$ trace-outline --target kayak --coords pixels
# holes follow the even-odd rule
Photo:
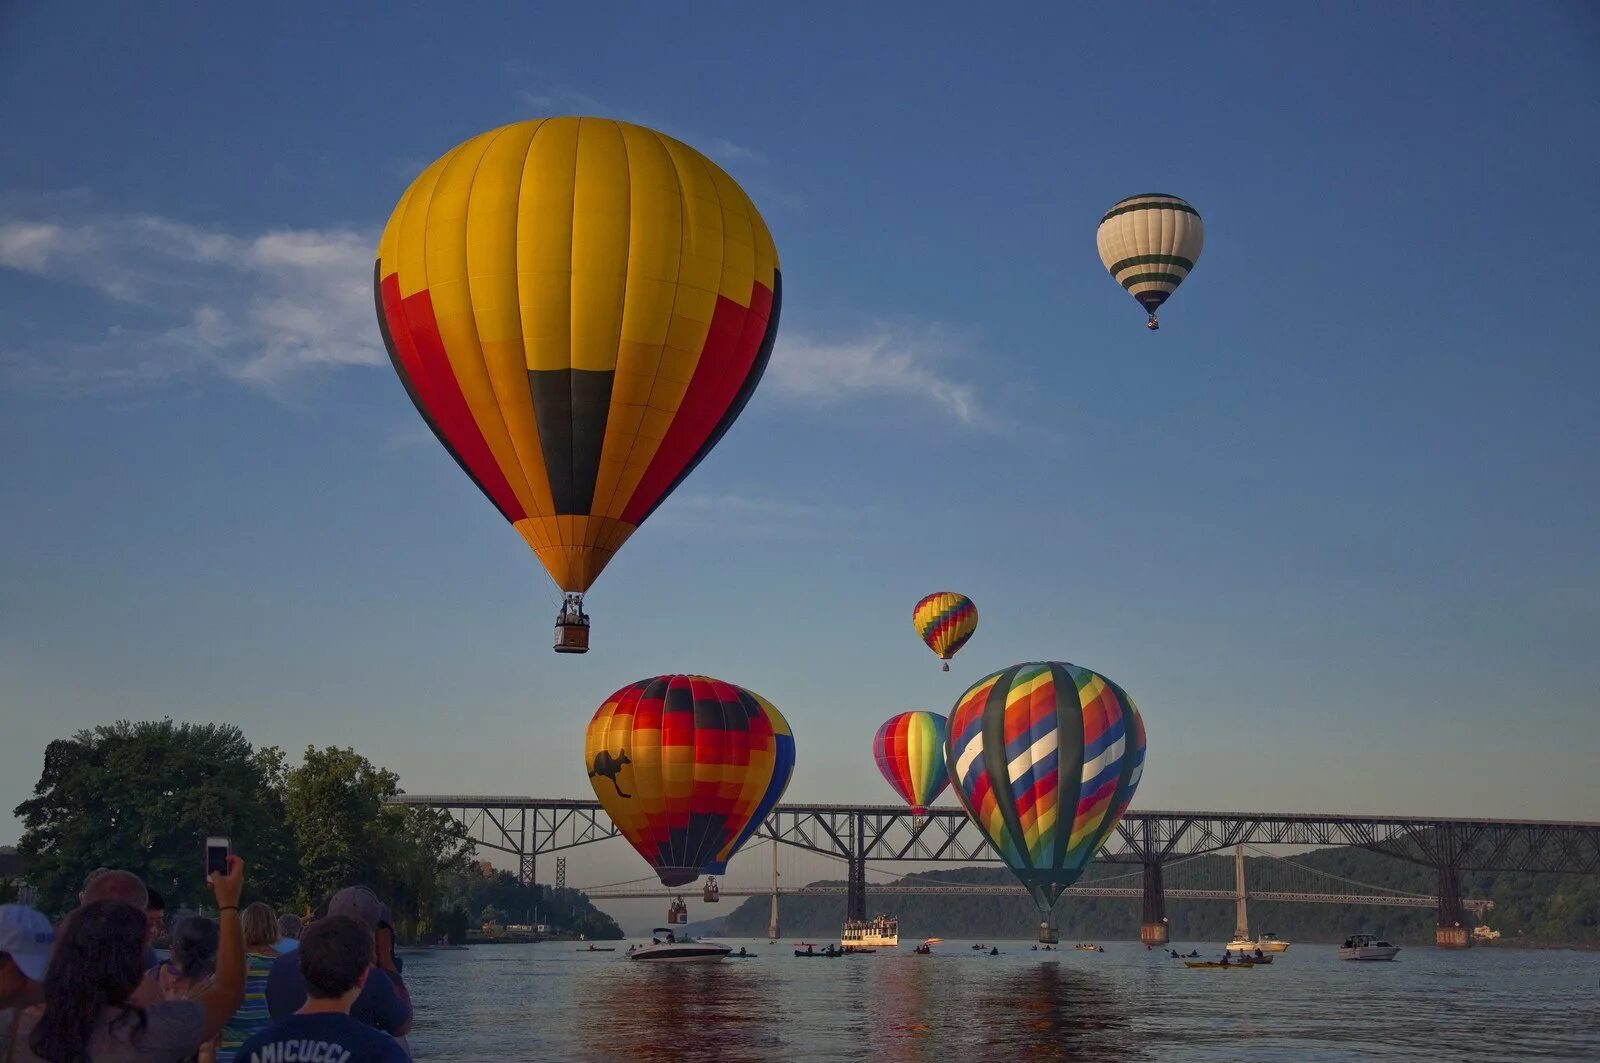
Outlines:
[[[597,948],[593,947],[574,950],[579,953],[596,952],[614,952],[616,948],[612,947]]]

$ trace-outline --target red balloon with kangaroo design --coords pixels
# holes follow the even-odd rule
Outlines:
[[[744,688],[705,676],[664,675],[632,683],[613,694],[596,712],[587,730],[586,757],[589,778],[601,805],[621,833],[654,868],[665,886],[685,885],[703,874],[723,874],[728,861],[757,829],[788,786],[795,762],[794,740],[785,718],[769,701]]]

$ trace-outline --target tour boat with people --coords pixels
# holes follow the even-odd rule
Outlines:
[[[1362,933],[1353,935],[1345,940],[1338,950],[1338,958],[1342,960],[1387,961],[1394,959],[1400,948],[1378,938],[1374,935]]]
[[[651,945],[631,948],[627,955],[629,960],[669,963],[717,962],[723,959],[733,951],[731,947],[719,943],[694,939],[687,935],[679,936],[669,928],[653,928]]]
[[[896,918],[880,914],[871,921],[847,919],[842,927],[841,946],[848,951],[874,949],[880,947],[898,947],[898,922]]]

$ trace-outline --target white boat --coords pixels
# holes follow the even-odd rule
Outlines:
[[[1233,953],[1251,954],[1257,951],[1264,953],[1279,953],[1286,952],[1291,943],[1278,938],[1275,934],[1264,933],[1257,939],[1253,940],[1246,936],[1237,936],[1227,944],[1226,950]]]
[[[841,934],[841,944],[846,950],[898,946],[898,919],[878,914],[872,921],[848,920],[844,923]]]
[[[1337,952],[1340,960],[1384,961],[1393,960],[1400,948],[1369,934],[1356,934],[1346,939]]]
[[[652,931],[653,939],[650,945],[631,948],[627,955],[630,960],[663,963],[700,963],[720,961],[734,950],[730,947],[719,943],[693,939],[685,935],[679,936],[670,928],[656,928]]]

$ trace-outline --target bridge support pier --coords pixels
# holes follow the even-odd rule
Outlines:
[[[1164,887],[1161,862],[1157,861],[1148,861],[1143,864],[1143,886],[1142,919],[1140,930],[1140,940],[1147,945],[1167,945],[1170,940],[1168,921],[1165,909]]]
[[[859,814],[852,816],[851,853],[848,863],[847,902],[846,919],[865,921],[867,917],[866,908],[866,860],[865,817]]]
[[[1441,864],[1438,869],[1438,901],[1436,933],[1436,946],[1443,948],[1470,948],[1473,943],[1471,928],[1465,925],[1465,915],[1460,896],[1459,875],[1458,869],[1448,864]]]

